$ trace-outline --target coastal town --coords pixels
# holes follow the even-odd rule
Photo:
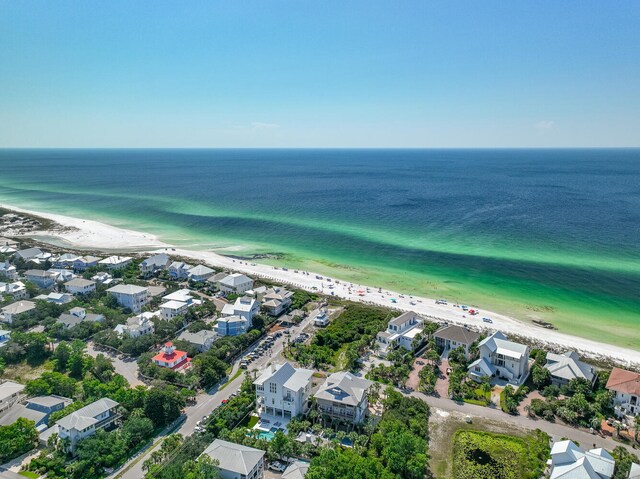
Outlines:
[[[487,477],[522,479],[552,478],[629,479],[640,477],[640,374],[634,365],[500,329],[494,315],[440,298],[432,302],[438,307],[448,307],[471,321],[453,321],[419,313],[426,299],[389,297],[385,306],[362,300],[372,288],[302,271],[291,273],[314,277],[320,286],[296,285],[265,276],[245,273],[250,261],[231,257],[227,269],[183,255],[167,246],[154,253],[90,250],[44,244],[27,237],[42,227],[37,217],[4,211],[0,253],[0,444],[2,478],[252,478],[474,478],[479,470]],[[336,293],[339,288],[350,292],[350,299]]]

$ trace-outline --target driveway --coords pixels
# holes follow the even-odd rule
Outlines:
[[[100,351],[96,350],[95,345],[91,340],[87,344],[87,353],[91,356],[95,358],[98,354],[102,354],[112,360],[116,372],[126,378],[131,387],[145,384],[138,378],[138,366],[136,358],[128,357],[121,359],[121,355],[117,355],[108,350]]]

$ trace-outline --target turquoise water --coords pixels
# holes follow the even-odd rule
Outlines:
[[[215,249],[241,245],[239,254],[274,253],[274,262],[410,292],[443,297],[489,309],[497,309],[524,319],[543,319],[570,333],[640,348],[640,149],[592,150],[0,150],[0,201],[30,208],[105,221],[112,224],[159,235],[166,242],[197,249]]]

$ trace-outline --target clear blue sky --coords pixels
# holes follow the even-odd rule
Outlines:
[[[465,1],[238,0],[220,1],[26,1],[0,0],[0,147],[417,147],[640,146],[640,1]]]

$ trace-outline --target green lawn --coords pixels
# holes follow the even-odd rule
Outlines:
[[[241,375],[243,371],[242,369],[238,369],[238,370],[225,384],[220,387],[220,390],[222,390],[228,386],[229,384]]]
[[[250,416],[249,420],[246,426],[246,428],[251,429],[258,423],[259,419],[259,417],[255,416]]]
[[[453,453],[453,478],[458,479],[536,479],[542,475],[549,452],[548,436],[539,430],[525,437],[518,437],[479,431],[460,430],[455,433]]]
[[[35,479],[36,479],[40,476],[39,475],[33,472],[29,471],[20,471],[18,474],[28,478]]]

